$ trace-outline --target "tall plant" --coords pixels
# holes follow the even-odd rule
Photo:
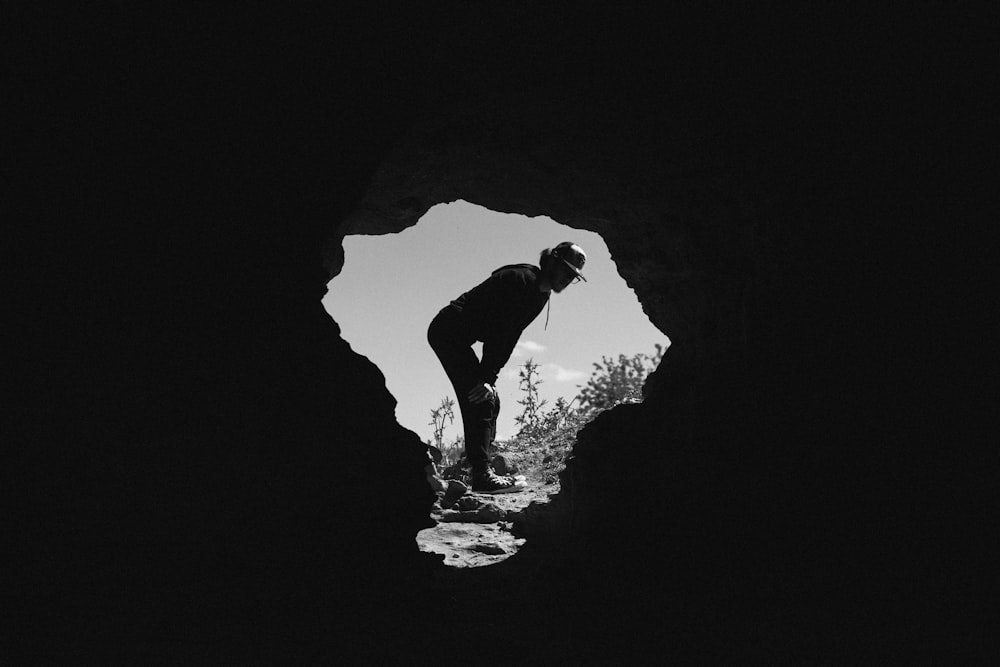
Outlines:
[[[524,396],[516,402],[522,406],[522,412],[514,418],[520,427],[520,431],[530,433],[538,430],[542,417],[542,409],[548,402],[544,399],[540,399],[538,388],[543,382],[538,373],[539,366],[530,358],[519,368],[519,386]]]
[[[432,421],[427,424],[433,426],[433,445],[440,450],[444,449],[443,439],[446,419],[449,424],[453,424],[454,420],[454,413],[453,409],[456,402],[449,397],[444,397],[438,408],[431,410]]]

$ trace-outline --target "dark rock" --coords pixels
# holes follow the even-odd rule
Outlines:
[[[477,515],[480,523],[495,523],[505,518],[506,512],[495,504],[493,503],[486,503],[477,510]]]
[[[473,495],[468,495],[458,499],[455,505],[461,510],[476,510],[484,504],[484,501],[478,497]]]
[[[458,480],[447,480],[448,488],[441,498],[440,503],[442,507],[449,507],[454,506],[457,501],[468,491],[468,487],[462,482]]]
[[[506,514],[504,510],[492,503],[485,503],[480,505],[477,509],[465,510],[447,510],[442,513],[439,521],[446,522],[490,523],[496,523],[503,519]]]
[[[995,156],[983,121],[994,120],[991,21],[933,5],[856,16],[851,9],[819,4],[788,15],[744,8],[676,9],[668,17],[596,4],[567,15],[560,6],[448,3],[391,12],[333,6],[313,13],[261,6],[234,13],[211,6],[136,11],[19,9],[9,21],[16,81],[5,92],[17,118],[5,147],[8,223],[17,233],[13,319],[13,435],[4,436],[8,531],[20,547],[4,565],[7,616],[47,630],[48,662],[62,662],[67,646],[114,646],[118,660],[138,646],[226,644],[219,662],[250,662],[232,652],[305,645],[337,628],[356,647],[387,645],[386,626],[424,639],[419,603],[396,603],[425,569],[413,536],[431,523],[424,444],[396,422],[380,370],[352,351],[319,301],[343,263],[343,235],[393,233],[412,226],[431,205],[461,198],[501,211],[540,215],[599,233],[651,321],[673,341],[641,403],[608,411],[581,433],[546,520],[535,520],[539,558],[561,573],[560,622],[581,657],[633,647],[662,658],[696,656],[704,663],[907,662],[895,650],[939,662],[986,662],[995,652],[995,619],[971,615],[981,554],[956,559],[965,504],[990,508],[994,482],[973,425],[988,407],[951,405],[982,376],[990,245],[973,236],[997,218]],[[969,325],[956,312],[956,293],[982,305]],[[627,512],[614,463],[629,469]]]
[[[500,476],[510,474],[512,471],[507,462],[506,458],[502,455],[497,455],[492,458],[490,462],[496,474]]]
[[[475,545],[474,550],[489,555],[502,555],[508,552],[503,547],[495,543],[482,543]]]

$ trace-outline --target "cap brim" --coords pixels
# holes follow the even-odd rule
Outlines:
[[[576,267],[564,259],[560,258],[563,263],[568,267],[581,279],[585,282],[587,282],[587,280],[580,270]]]

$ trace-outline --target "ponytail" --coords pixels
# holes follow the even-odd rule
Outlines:
[[[553,252],[551,248],[547,248],[540,252],[539,262],[539,266],[544,270],[555,258]]]

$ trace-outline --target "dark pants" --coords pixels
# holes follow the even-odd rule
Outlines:
[[[428,330],[428,341],[441,363],[455,391],[462,418],[465,437],[465,454],[475,473],[486,471],[489,459],[488,449],[492,444],[496,434],[496,422],[500,407],[499,397],[477,404],[470,402],[468,398],[469,391],[482,383],[479,360],[472,348],[473,341],[466,340],[459,332],[457,319],[459,313],[446,306],[432,321]]]

